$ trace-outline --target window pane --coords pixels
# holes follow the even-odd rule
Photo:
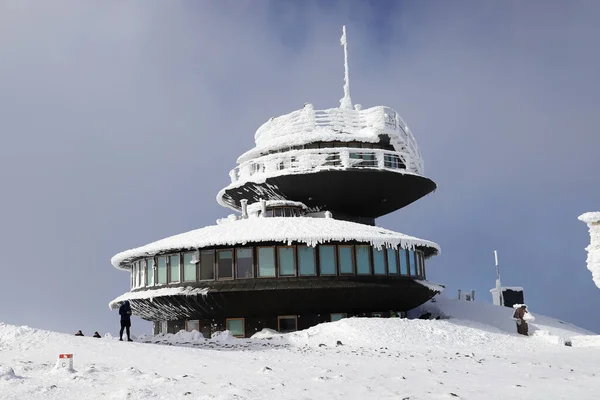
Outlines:
[[[277,208],[273,210],[274,212],[274,216],[277,217],[281,217],[283,213],[282,214],[282,210],[281,208]]]
[[[211,250],[201,251],[200,270],[200,280],[215,280],[214,271],[214,252]]]
[[[315,261],[314,252],[314,248],[306,245],[298,245],[297,248],[298,253],[299,269],[299,275],[303,276],[312,275],[316,275]]]
[[[357,274],[370,274],[370,246],[362,245],[356,245],[357,269]]]
[[[292,332],[297,330],[297,318],[294,316],[282,316],[284,317],[279,317],[279,332],[281,333],[285,333]]]
[[[350,246],[338,246],[338,252],[339,268],[340,274],[354,274],[353,256],[352,252],[354,247]]]
[[[190,320],[186,321],[186,331],[190,332],[194,330],[199,331],[199,321],[197,320]]]
[[[175,255],[171,255],[169,258],[170,268],[170,282],[179,282],[180,278],[180,274],[179,271],[180,265],[179,254]]]
[[[386,274],[385,263],[385,256],[384,251],[383,249],[379,250],[375,248],[373,248],[373,256],[374,270],[374,274],[379,275],[384,275]]]
[[[226,320],[226,329],[230,331],[233,336],[243,337],[244,335],[244,319],[230,319]]]
[[[344,318],[346,318],[346,313],[332,313],[331,316],[331,322],[334,322]]]
[[[414,276],[417,275],[416,272],[415,255],[414,251],[410,250],[408,253],[409,255],[410,273],[410,274]]]
[[[147,259],[146,262],[146,273],[147,285],[153,285],[154,283],[153,278],[154,274],[153,270],[154,268],[154,264],[153,259]]]
[[[218,279],[233,279],[233,250],[221,250],[217,251],[218,257]]]
[[[236,251],[236,263],[237,273],[236,277],[239,279],[244,278],[253,278],[253,263],[252,248],[237,248]]]
[[[137,287],[141,287],[142,279],[142,271],[139,263],[136,263],[136,273]]]
[[[167,327],[167,321],[163,321],[162,320],[161,325],[160,333],[166,334],[168,330]]]
[[[295,276],[295,268],[294,247],[278,247],[279,275],[282,276]]]
[[[397,264],[397,256],[396,249],[389,248],[387,250],[388,268],[389,274],[396,274],[398,273]]]
[[[183,269],[184,281],[196,281],[196,264],[191,262],[194,261],[194,252],[183,253]]]
[[[402,275],[408,275],[407,256],[407,252],[404,248],[399,250],[400,264],[400,271]]]
[[[166,256],[160,256],[159,258],[158,256],[157,266],[157,270],[158,274],[157,283],[162,284],[166,284],[167,282],[167,260]]]
[[[135,271],[136,267],[134,263],[132,266],[131,272],[130,281],[131,288],[135,288],[136,286],[136,284],[135,279],[136,275]]]
[[[336,275],[335,256],[335,246],[329,245],[319,245],[319,257],[320,271],[321,275]]]
[[[258,250],[258,260],[259,268],[258,273],[259,277],[275,277],[275,262],[274,247],[260,247]]]
[[[424,254],[421,254],[421,271],[423,279],[426,279],[425,260],[425,258]]]
[[[292,209],[288,208],[284,208],[284,216],[287,217],[291,217],[293,216],[292,211]]]

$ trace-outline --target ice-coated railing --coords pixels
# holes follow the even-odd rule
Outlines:
[[[339,169],[354,168],[389,169],[421,174],[417,164],[409,151],[399,152],[377,149],[341,148],[323,148],[321,149],[308,149],[294,150],[262,156],[242,163],[230,172],[231,182],[255,180],[280,175],[313,172],[318,169]]]
[[[377,142],[380,135],[386,135],[390,137],[390,141],[396,151],[410,153],[410,157],[417,166],[418,173],[423,173],[423,161],[416,141],[409,128],[396,111],[388,107],[378,106],[362,110],[358,107],[351,109],[335,108],[323,110],[315,110],[312,104],[307,103],[304,108],[276,118],[272,118],[258,129],[255,134],[256,147],[241,157],[241,161],[246,161],[251,158],[269,151],[279,149],[285,142],[309,142],[312,136],[320,136],[316,133],[326,131],[335,137],[331,140],[348,141],[359,140],[369,137],[371,142]]]

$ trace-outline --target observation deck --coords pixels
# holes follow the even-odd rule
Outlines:
[[[217,202],[238,212],[241,208],[241,201],[246,198],[250,203],[258,201],[262,198],[269,200],[294,200],[301,201],[314,211],[326,209],[339,214],[341,218],[352,220],[370,220],[402,208],[436,189],[435,183],[423,175],[424,171],[423,159],[415,139],[407,125],[395,110],[388,107],[378,106],[362,110],[360,106],[315,110],[311,103],[306,103],[303,109],[269,120],[258,129],[255,135],[256,146],[239,157],[238,166],[230,172],[231,183],[218,193]]]

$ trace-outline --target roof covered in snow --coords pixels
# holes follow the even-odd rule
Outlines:
[[[313,246],[321,243],[350,241],[365,242],[377,247],[398,247],[410,249],[417,247],[422,247],[430,250],[425,257],[438,254],[440,249],[436,243],[403,234],[379,227],[328,218],[292,217],[257,217],[255,218],[241,219],[206,227],[166,238],[140,247],[122,252],[114,256],[111,260],[112,265],[117,268],[127,269],[125,265],[135,259],[178,250],[190,250],[215,246],[243,245],[247,243],[272,242],[278,242],[289,243],[298,242]]]

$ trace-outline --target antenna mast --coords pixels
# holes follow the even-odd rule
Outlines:
[[[346,27],[344,24],[343,29],[343,33],[340,42],[344,49],[345,74],[344,81],[344,97],[340,101],[340,108],[349,109],[353,108],[351,99],[350,95],[349,82],[349,72],[348,55],[347,46]]]
[[[501,283],[500,278],[500,273],[498,259],[498,255],[496,250],[494,250],[495,263],[497,276],[496,283],[496,290],[498,294],[499,306],[504,306],[503,296]]]

